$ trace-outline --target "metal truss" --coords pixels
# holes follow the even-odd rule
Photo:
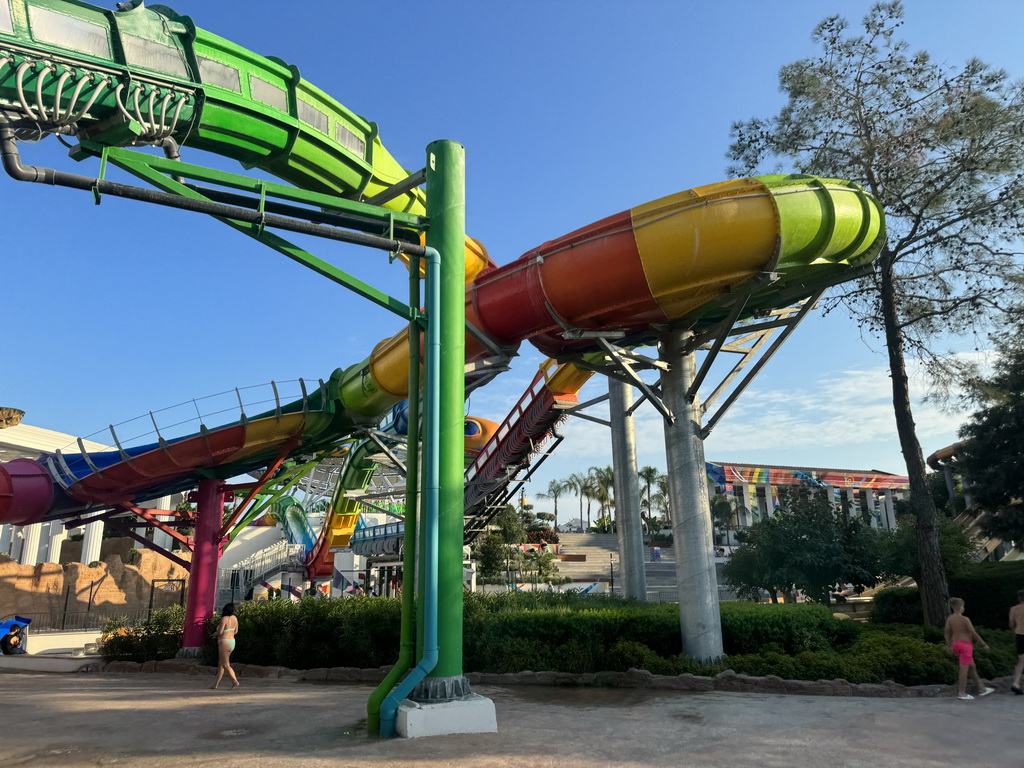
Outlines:
[[[707,353],[686,397],[692,402],[722,353],[731,353],[739,356],[730,369],[714,387],[710,395],[701,402],[701,414],[707,414],[722,395],[728,393],[721,405],[711,414],[701,432],[701,437],[706,438],[721,419],[818,301],[825,290],[821,290],[793,305],[770,311],[754,319],[737,323],[747,303],[750,293],[737,296],[728,316],[714,326],[694,336],[687,351],[702,351]],[[594,332],[582,332],[597,343],[604,353],[603,362],[588,361],[583,353],[559,356],[559,363],[570,362],[579,367],[637,387],[642,394],[628,411],[629,416],[644,402],[650,402],[670,424],[676,418],[662,400],[660,383],[646,383],[638,373],[645,370],[667,371],[667,363],[637,353],[626,345],[634,341],[621,333],[605,335]],[[609,399],[607,393],[566,410],[568,415],[608,426],[610,421],[582,412]],[[730,386],[749,365],[746,375],[730,391]]]

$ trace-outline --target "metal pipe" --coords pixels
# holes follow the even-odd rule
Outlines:
[[[415,663],[416,640],[413,617],[416,610],[415,596],[417,543],[420,424],[419,420],[420,382],[420,350],[421,328],[418,319],[409,324],[409,387],[407,445],[406,497],[402,578],[402,601],[399,657],[394,666],[367,700],[367,729],[370,734],[378,734],[381,730],[381,705],[387,694]],[[421,299],[419,258],[413,257],[409,264],[409,302],[412,307],[420,306]]]
[[[49,168],[21,165],[14,132],[9,123],[0,119],[0,157],[5,171],[15,180],[60,186],[106,194],[239,221],[375,248],[391,252],[424,255],[425,247],[396,240],[309,223],[298,222],[285,218],[206,201],[196,200],[168,193],[58,171]]]
[[[263,201],[263,210],[268,213],[273,213],[318,223],[344,227],[370,233],[379,231],[383,227],[379,220],[365,219],[357,216],[335,213],[277,202],[268,199]],[[195,184],[186,183],[185,186],[215,202],[256,210],[260,207],[260,200],[245,195]],[[402,247],[405,252],[411,253],[410,249]]]
[[[390,738],[395,732],[398,705],[436,666],[438,658],[438,516],[440,489],[440,474],[439,451],[440,443],[439,406],[440,372],[438,363],[441,349],[439,310],[441,297],[440,284],[440,253],[432,247],[426,247],[427,257],[425,294],[427,324],[426,339],[426,376],[423,471],[424,475],[423,522],[423,539],[419,547],[423,553],[420,566],[426,586],[419,596],[424,606],[423,634],[424,638],[422,658],[406,677],[383,701],[380,711],[380,734]]]

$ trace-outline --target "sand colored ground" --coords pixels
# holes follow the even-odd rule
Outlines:
[[[496,702],[499,733],[384,741],[365,736],[365,704],[370,690],[367,686],[245,679],[240,690],[209,691],[206,675],[141,675],[0,673],[0,685],[13,702],[5,711],[2,740],[5,764],[17,766],[100,766],[256,768],[423,766],[467,768],[559,766],[666,766],[750,768],[939,768],[950,767],[1019,768],[1024,764],[1020,736],[1024,698],[1001,693],[967,703],[951,698],[922,699],[844,698],[713,692],[693,693],[641,690],[479,686],[476,690]]]

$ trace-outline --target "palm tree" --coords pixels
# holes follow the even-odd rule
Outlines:
[[[583,501],[587,484],[587,480],[586,476],[580,473],[572,473],[565,481],[568,487],[578,495],[579,499],[579,516],[581,527],[583,522]]]
[[[600,516],[604,519],[607,533],[611,532],[611,511],[614,507],[613,491],[614,487],[614,472],[611,466],[605,467],[591,467],[588,471],[588,475],[591,481],[591,491],[593,495],[593,499],[599,503]]]
[[[658,514],[659,528],[666,523],[671,524],[669,517],[669,484],[667,474],[660,474],[656,479],[655,483],[657,490],[651,497],[651,503],[653,508],[657,510]]]
[[[557,479],[551,479],[548,484],[546,493],[538,493],[536,497],[540,498],[551,499],[554,504],[554,508],[553,512],[554,516],[553,527],[556,533],[558,530],[558,501],[559,497],[572,488],[569,480]]]
[[[651,489],[652,485],[656,484],[662,473],[656,467],[648,465],[639,470],[638,475],[639,480],[644,483],[644,490],[641,499],[641,515],[644,527],[650,533],[651,525],[652,504]]]
[[[737,527],[739,512],[743,509],[734,499],[723,494],[714,494],[709,500],[712,519],[717,527],[725,533],[725,545],[731,545],[730,533]]]

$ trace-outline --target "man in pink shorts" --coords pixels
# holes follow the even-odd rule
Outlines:
[[[967,693],[968,674],[974,679],[980,696],[986,696],[996,689],[984,685],[976,670],[973,654],[973,640],[977,640],[987,650],[989,645],[977,634],[970,619],[964,615],[964,600],[953,597],[949,602],[952,613],[947,619],[945,627],[945,639],[949,650],[958,656],[960,668],[958,687],[958,697],[963,700],[973,700],[974,696]]]

